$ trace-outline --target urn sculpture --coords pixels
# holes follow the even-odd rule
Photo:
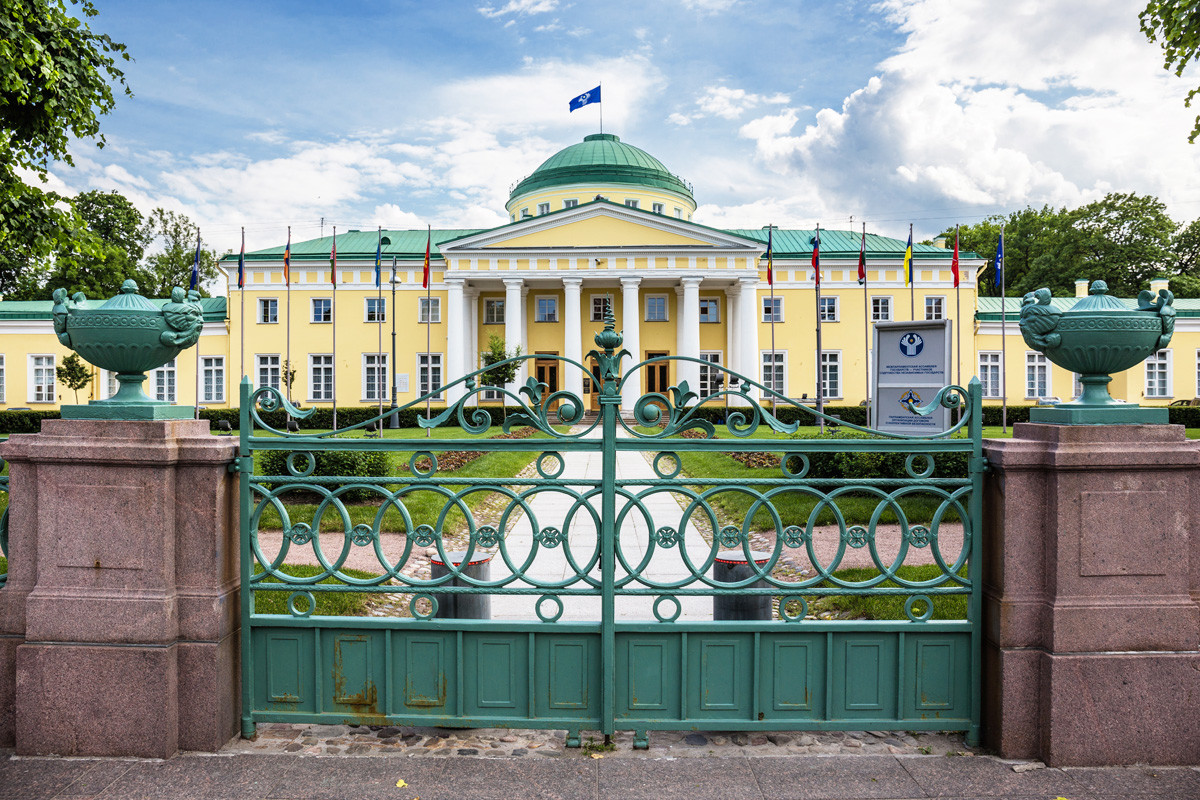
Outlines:
[[[203,312],[196,291],[186,293],[179,286],[173,289],[170,301],[160,307],[140,295],[135,281],[126,280],[117,296],[94,308],[81,292],[68,298],[66,289],[54,290],[53,325],[59,341],[93,365],[115,373],[120,388],[111,398],[82,405],[63,405],[62,417],[77,419],[124,419],[147,420],[192,418],[196,412],[193,406],[180,406],[147,396],[142,388],[147,372],[165,364],[198,341],[203,325]]]
[[[1083,394],[1077,399],[1051,407],[1039,407],[1030,410],[1030,422],[1074,424],[1132,424],[1167,423],[1167,408],[1147,408],[1114,399],[1107,390],[1112,374],[1134,367],[1169,343],[1173,333],[1175,317],[1172,294],[1167,290],[1141,292],[1135,309],[1108,295],[1105,281],[1093,281],[1086,296],[1064,311],[1052,305],[1050,289],[1045,288],[1026,294],[1022,302],[1019,325],[1026,345],[1043,353],[1050,361],[1080,376]]]

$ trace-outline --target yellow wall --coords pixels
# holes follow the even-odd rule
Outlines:
[[[649,187],[641,187],[623,184],[589,184],[564,187],[554,187],[513,198],[506,206],[511,221],[522,220],[522,210],[527,209],[531,217],[538,216],[538,204],[549,203],[551,213],[565,209],[563,200],[572,199],[580,205],[594,200],[598,194],[610,201],[619,204],[625,204],[625,200],[638,200],[640,210],[653,211],[653,203],[663,203],[663,216],[675,218],[675,208],[681,209],[683,220],[690,220],[696,207],[695,202],[685,196]]]

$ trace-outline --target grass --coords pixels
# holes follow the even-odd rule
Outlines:
[[[826,595],[810,602],[810,613],[825,611],[848,612],[856,617],[878,620],[906,620],[903,608],[909,595]],[[933,596],[933,620],[964,620],[967,616],[968,594]],[[898,576],[908,581],[925,581],[935,579],[943,574],[940,567],[935,564],[898,567],[896,571]],[[879,571],[874,568],[851,568],[836,571],[832,573],[839,579],[850,582],[860,582],[879,576]],[[879,584],[877,588],[896,588],[899,584],[890,579]],[[925,609],[919,604],[914,604],[914,614],[920,614]],[[965,575],[965,568],[959,575]]]
[[[360,592],[315,592],[316,608],[313,614],[317,616],[361,616],[365,614],[371,594]],[[284,591],[255,591],[255,614],[269,614],[290,615],[287,605],[288,599],[293,591],[304,590],[302,586],[290,586]],[[282,565],[278,570],[297,578],[313,577],[324,572],[321,567],[313,565]],[[378,577],[377,573],[343,568],[342,573],[353,578],[366,579]],[[343,585],[341,581],[331,577],[317,582],[321,584]],[[297,607],[303,612],[307,607],[305,600],[297,599]],[[255,564],[254,575],[263,573],[262,566]],[[263,586],[276,585],[275,581],[259,584]]]

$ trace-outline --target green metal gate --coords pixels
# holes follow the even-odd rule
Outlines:
[[[600,414],[583,433],[566,431],[584,417],[584,399],[531,381],[506,398],[523,406],[502,427],[532,426],[541,438],[494,438],[492,416],[472,403],[484,389],[479,372],[459,379],[465,396],[423,426],[459,425],[462,437],[435,440],[437,451],[528,452],[537,472],[503,480],[440,473],[431,440],[361,436],[390,413],[329,434],[288,433],[279,412],[306,418],[275,390],[242,383],[240,437],[243,735],[252,736],[258,721],[567,729],[569,745],[579,745],[579,730],[635,730],[635,746],[644,747],[651,729],[774,730],[862,729],[961,730],[976,744],[980,717],[981,392],[979,386],[945,388],[921,414],[940,406],[958,410],[959,422],[946,434],[929,438],[883,435],[843,423],[841,428],[874,435],[795,438],[795,416],[814,424],[815,412],[741,376],[701,399],[682,385],[639,398],[632,423],[618,416],[621,386],[658,358],[622,372],[621,338],[610,315],[590,357],[599,364]],[[452,572],[441,580],[405,573],[419,547],[448,552],[454,530],[470,554],[495,553],[486,582]],[[537,613],[515,620],[459,620],[434,617],[437,599],[454,593],[525,597]],[[327,451],[414,452],[406,472],[363,478],[317,476],[313,468]],[[777,455],[781,464],[744,477],[696,479],[680,473],[681,454],[711,452]],[[679,616],[681,605],[712,597],[777,597],[779,610],[770,620],[729,622]],[[400,598],[401,615],[351,617],[314,615],[316,596],[351,592]],[[898,619],[819,619],[810,614],[830,596],[903,599]],[[769,555],[748,580],[719,582],[711,569],[719,552],[738,551],[752,564],[755,529],[775,532]],[[655,474],[651,480],[617,478],[617,451],[649,453]],[[544,525],[532,510],[538,496],[564,496],[571,512]],[[599,474],[563,478],[564,460],[590,453],[600,458]],[[259,613],[254,602],[266,590],[287,596],[286,613]],[[599,598],[599,612],[585,621],[560,620],[563,609]],[[659,556],[677,560],[679,573],[665,581],[646,566]],[[955,599],[967,609],[960,619],[932,619],[934,606]],[[286,468],[264,475],[254,465],[268,452],[281,453]],[[351,556],[366,552],[374,567],[365,578],[346,571]],[[540,558],[566,561],[561,578],[536,576]],[[653,610],[634,620],[618,616],[618,605],[638,600]],[[628,545],[628,529],[636,519],[645,531],[640,558]],[[531,543],[522,553],[509,546],[519,524],[532,529]],[[667,494],[679,510],[653,519],[651,502]],[[853,556],[869,565],[861,574],[833,575]],[[776,414],[750,398],[751,386],[776,403]],[[315,574],[296,576],[289,563],[316,562]],[[728,411],[718,439],[708,409]],[[914,578],[903,569],[915,559],[930,563]],[[582,527],[595,531],[585,546],[570,535]],[[590,372],[586,365],[560,358],[564,368]]]

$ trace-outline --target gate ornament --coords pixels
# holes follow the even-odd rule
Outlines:
[[[1106,282],[1098,280],[1091,283],[1090,294],[1063,312],[1051,304],[1051,291],[1045,288],[1026,294],[1022,302],[1019,325],[1025,342],[1033,349],[1045,354],[1050,361],[1080,376],[1082,396],[1070,402],[1030,410],[1030,422],[1066,424],[1165,424],[1168,420],[1167,408],[1147,408],[1114,399],[1108,392],[1111,374],[1131,368],[1167,345],[1172,337],[1175,319],[1172,293],[1164,289],[1155,294],[1147,290],[1140,293],[1136,310],[1107,295]]]
[[[70,297],[64,288],[53,291],[52,319],[58,340],[93,365],[115,373],[120,389],[109,399],[90,402],[86,405],[62,405],[62,417],[68,419],[160,420],[165,419],[191,419],[195,413],[195,408],[153,399],[144,393],[141,385],[146,379],[146,372],[160,367],[197,342],[203,325],[203,313],[197,292],[174,287],[170,301],[160,308],[139,294],[134,280],[125,280],[118,295],[98,307],[91,307],[81,291]]]

